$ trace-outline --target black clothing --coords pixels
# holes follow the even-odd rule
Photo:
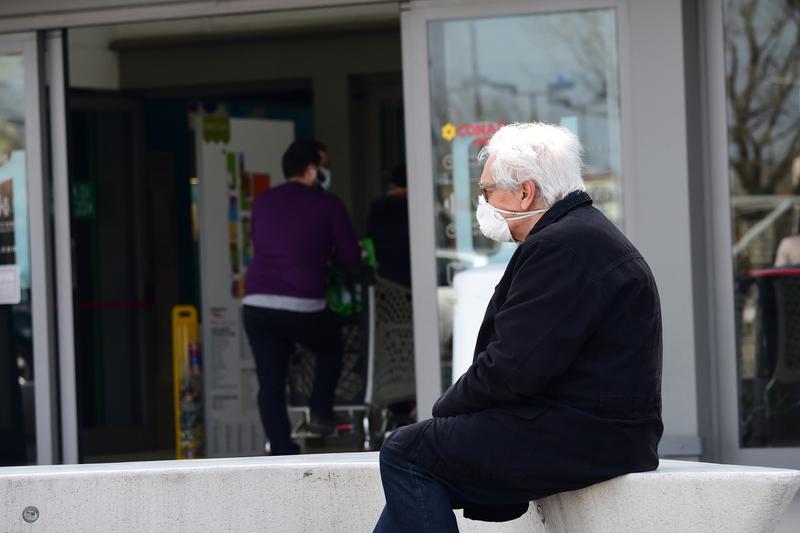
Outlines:
[[[548,210],[515,252],[490,302],[480,328],[472,367],[434,404],[433,418],[396,430],[384,444],[388,450],[445,479],[478,487],[526,491],[530,499],[584,487],[626,473],[652,470],[658,467],[657,447],[663,431],[661,413],[662,333],[660,305],[656,284],[648,265],[627,238],[593,206],[587,193],[574,192]],[[467,508],[464,515],[480,519],[511,520],[526,510],[518,504],[505,509],[501,506]]]
[[[308,406],[314,411],[326,414],[332,413],[336,386],[342,369],[342,349],[341,328],[335,315],[329,310],[317,312],[297,312],[244,305],[244,325],[255,360],[259,384],[258,400],[261,419],[274,456],[299,453],[299,448],[291,439],[291,432],[286,403],[286,389],[289,361],[297,342],[312,351],[316,356],[314,385]]]
[[[378,263],[378,274],[382,277],[403,285],[410,287],[411,281],[409,231],[408,204],[407,196],[403,195],[383,197],[375,200],[370,207],[367,224],[367,236],[372,238]]]

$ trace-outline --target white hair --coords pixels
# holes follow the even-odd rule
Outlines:
[[[550,207],[573,191],[585,191],[585,185],[581,174],[582,166],[581,156],[582,148],[577,136],[564,127],[542,123],[513,123],[505,126],[498,130],[478,155],[480,161],[485,162],[491,159],[491,172],[498,187],[515,191],[525,181],[534,181],[537,187],[537,193],[546,207]]]

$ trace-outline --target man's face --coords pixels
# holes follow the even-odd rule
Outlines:
[[[509,211],[521,211],[521,193],[519,190],[515,192],[504,189],[496,186],[491,170],[495,158],[489,158],[486,163],[479,181],[479,185],[482,194],[488,203],[497,208]]]

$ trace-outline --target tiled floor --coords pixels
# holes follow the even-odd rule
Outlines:
[[[800,533],[800,494],[798,494],[776,530],[775,533]]]

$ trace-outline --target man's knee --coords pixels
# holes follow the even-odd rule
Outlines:
[[[379,464],[382,471],[387,464],[396,462],[396,455],[392,452],[388,450],[384,443],[379,452]],[[391,437],[387,437],[387,441]]]
[[[388,479],[395,481],[411,474],[413,467],[404,457],[389,449],[384,444],[379,453],[379,467],[382,479],[385,481]]]

